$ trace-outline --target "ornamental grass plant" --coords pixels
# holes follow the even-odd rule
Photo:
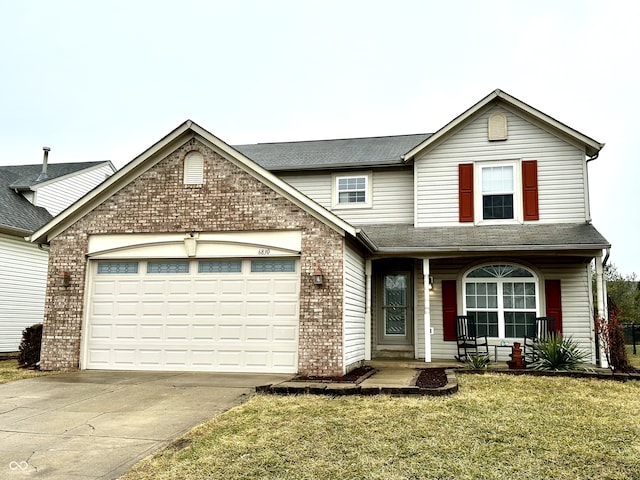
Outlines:
[[[552,333],[548,337],[536,341],[533,346],[534,356],[534,360],[526,365],[528,369],[563,372],[580,370],[585,368],[584,364],[588,357],[588,353],[581,349],[577,343],[570,337],[564,337],[560,334],[556,333]]]

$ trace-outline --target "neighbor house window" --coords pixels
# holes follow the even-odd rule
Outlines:
[[[509,219],[514,219],[514,195],[515,191],[514,182],[514,167],[511,165],[503,165],[499,166],[490,166],[481,168],[482,210],[484,220]]]
[[[334,178],[335,185],[334,206],[341,207],[361,207],[370,205],[370,174],[363,174],[361,175],[336,175]]]
[[[192,151],[187,154],[184,160],[184,184],[191,185],[199,185],[204,183],[204,160],[203,156],[200,152]]]
[[[538,280],[533,273],[521,266],[504,264],[494,264],[473,269],[464,277],[464,307],[467,315],[475,319],[479,334],[497,338],[521,338],[534,327],[538,309]]]

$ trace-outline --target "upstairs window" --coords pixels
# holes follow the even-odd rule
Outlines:
[[[364,174],[362,175],[340,176],[334,176],[335,186],[334,207],[362,207],[370,205],[370,175]]]
[[[204,183],[204,160],[202,154],[193,150],[187,154],[184,160],[184,185],[200,185]]]
[[[508,166],[498,166],[482,167],[481,172],[482,178],[481,182],[482,188],[482,211],[484,220],[509,219],[514,219],[514,167],[510,165]]]

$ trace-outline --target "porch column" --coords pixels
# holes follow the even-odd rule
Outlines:
[[[424,312],[425,346],[425,362],[431,362],[431,336],[430,313],[430,284],[429,280],[430,274],[430,262],[429,258],[423,258],[423,271],[424,293]]]
[[[604,277],[603,270],[602,253],[595,257],[596,277],[596,290],[597,316],[608,321],[608,314],[606,306]],[[601,368],[608,368],[608,364],[605,353],[602,347],[602,340],[600,343],[600,364]]]
[[[371,293],[372,289],[371,287],[372,281],[372,263],[371,259],[366,259],[365,262],[365,290],[366,288],[365,297],[365,360],[371,360],[372,356],[372,347],[371,343],[372,329],[372,297]]]

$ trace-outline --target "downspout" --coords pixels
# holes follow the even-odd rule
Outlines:
[[[586,199],[585,197],[586,203],[586,223],[591,225],[592,220],[591,216],[590,199],[589,190],[588,163],[595,160],[599,157],[599,152],[596,152],[596,154],[588,158],[585,163],[585,169],[584,169],[586,177]]]

